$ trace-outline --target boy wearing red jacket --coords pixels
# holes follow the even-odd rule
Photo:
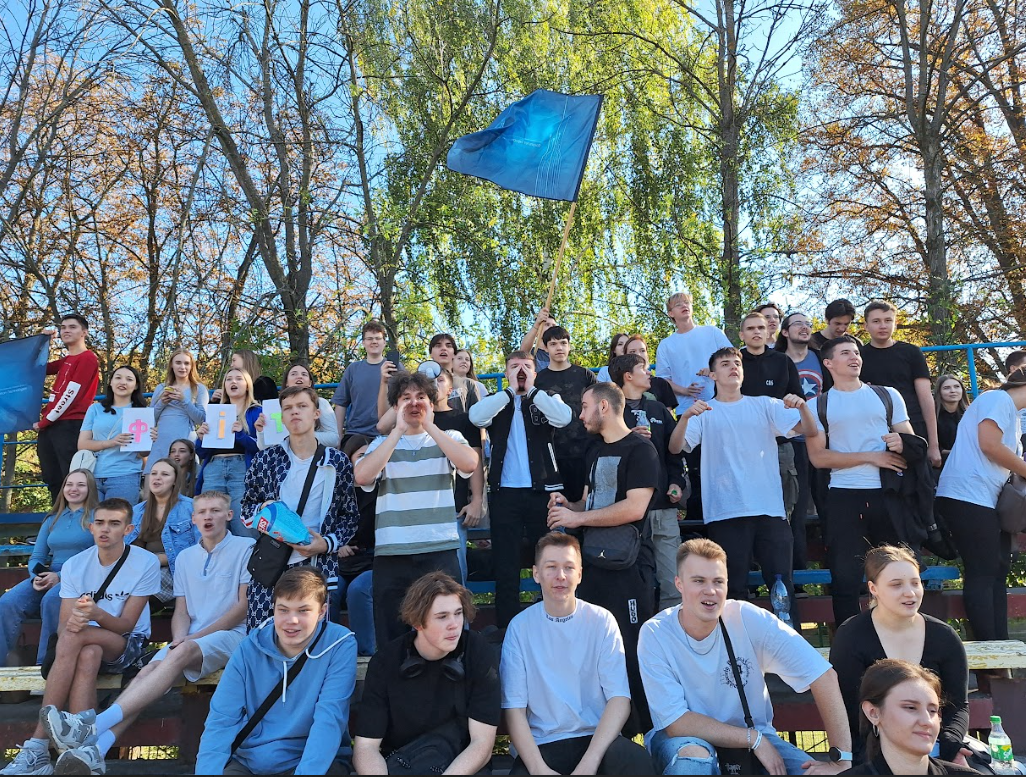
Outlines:
[[[62,317],[59,335],[67,350],[67,355],[48,363],[45,374],[57,376],[50,396],[42,411],[41,419],[34,427],[39,431],[37,448],[42,477],[49,490],[51,499],[55,501],[64,478],[69,472],[71,460],[76,452],[79,434],[85,414],[94,400],[97,391],[99,366],[97,356],[87,348],[85,340],[88,330],[87,320],[76,312]]]

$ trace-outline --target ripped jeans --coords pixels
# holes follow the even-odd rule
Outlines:
[[[703,740],[693,737],[670,737],[663,731],[652,730],[645,736],[645,744],[653,759],[657,774],[674,775],[720,775],[720,770],[715,748]],[[802,764],[812,759],[806,753],[777,735],[763,732],[764,739],[775,747],[783,760],[788,775],[799,775],[803,773]],[[679,755],[679,751],[686,746],[695,746],[703,748],[710,754],[704,758]]]

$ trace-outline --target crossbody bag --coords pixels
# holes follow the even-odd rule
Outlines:
[[[105,595],[108,588],[128,558],[132,546],[126,544],[121,556],[93,596],[95,602],[101,601]],[[55,659],[57,642],[59,637],[58,632],[49,636],[46,652],[40,670],[42,677],[47,678]]]
[[[753,751],[748,748],[727,748],[717,747],[716,751],[720,767],[720,773],[724,775],[748,775],[761,773],[761,765]],[[746,727],[754,731],[755,727],[746,696],[739,666],[736,660],[731,641],[724,623],[721,617],[719,624],[724,641],[730,665],[743,710]]]
[[[275,539],[266,534],[261,534],[258,538],[247,566],[253,580],[268,588],[272,588],[287,568],[293,549],[290,545]],[[318,443],[307,474],[296,513],[302,517],[316,474],[317,464],[324,454],[325,450],[324,445]]]

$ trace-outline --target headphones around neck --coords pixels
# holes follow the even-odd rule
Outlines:
[[[404,679],[412,679],[418,677],[423,673],[430,662],[425,659],[415,650],[414,643],[417,633],[414,629],[407,636],[405,647],[405,658],[399,669],[399,676]],[[466,675],[464,661],[465,644],[461,637],[461,645],[454,651],[441,659],[442,673],[449,680],[455,683],[464,681]]]

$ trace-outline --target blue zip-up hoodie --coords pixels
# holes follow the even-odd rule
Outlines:
[[[196,763],[195,774],[220,774],[231,757],[253,774],[278,774],[294,769],[295,774],[325,774],[335,757],[348,724],[350,701],[355,688],[357,661],[356,639],[350,629],[329,622],[316,646],[307,648],[308,659],[303,668],[235,753],[230,757],[230,749],[235,738],[268,695],[275,683],[284,683],[288,670],[298,657],[289,660],[278,649],[271,617],[248,635],[231,657],[212,697]]]

